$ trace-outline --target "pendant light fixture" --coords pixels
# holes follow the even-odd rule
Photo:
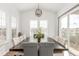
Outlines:
[[[35,9],[35,14],[38,18],[39,17],[42,15],[42,11],[39,7],[39,3],[38,6],[36,10]]]

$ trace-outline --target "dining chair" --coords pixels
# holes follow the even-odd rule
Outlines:
[[[53,56],[54,44],[55,43],[50,43],[44,42],[46,43],[39,43],[39,55],[42,56]]]
[[[36,43],[24,43],[23,46],[24,52],[24,56],[38,56],[38,44]]]

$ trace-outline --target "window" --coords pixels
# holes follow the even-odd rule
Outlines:
[[[38,26],[37,22],[39,21],[35,20],[31,20],[30,23],[30,28],[37,28],[37,24]]]
[[[45,33],[47,29],[47,20],[31,20],[30,23],[30,36],[34,36],[33,35],[40,26],[41,30],[42,28]]]
[[[0,38],[1,40],[5,40],[6,38],[6,21],[5,16],[5,12],[1,11],[0,12]]]
[[[70,31],[69,35],[70,41],[70,47],[76,50],[77,51],[79,51],[79,45],[78,47],[79,43],[79,15],[77,14],[72,14],[71,13],[70,18],[69,24],[70,22],[69,27],[70,25],[69,29],[70,28],[69,32]]]
[[[59,32],[59,36],[61,36],[63,38],[68,39],[69,45],[68,43],[68,47],[69,49],[73,49],[73,50],[78,52],[79,50],[79,45],[78,47],[79,43],[79,14],[70,14],[70,15],[60,18],[60,23]]]
[[[60,21],[61,28],[67,28],[67,24],[68,20],[66,15],[65,17],[63,17]]]
[[[69,17],[65,16],[60,19],[60,23],[59,34],[60,37],[67,39],[67,35],[68,23],[68,18]]]
[[[45,20],[41,20],[40,22],[40,26],[41,28],[45,28],[46,30],[47,26],[47,21]]]
[[[36,28],[40,27],[43,28],[47,28],[47,20],[41,20],[39,21],[35,20],[31,20],[30,23],[30,28]]]
[[[17,23],[16,18],[12,16],[11,18],[11,22],[12,34],[12,38],[15,37],[16,37],[16,35]]]
[[[70,28],[79,28],[79,15],[73,14],[71,15],[70,16]]]

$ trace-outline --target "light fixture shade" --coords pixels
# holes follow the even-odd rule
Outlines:
[[[38,8],[37,8],[35,12],[35,15],[39,17],[42,15],[42,10]]]

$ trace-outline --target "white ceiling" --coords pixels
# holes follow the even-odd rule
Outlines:
[[[73,3],[39,3],[39,8],[51,11],[56,12],[57,12],[63,8],[67,6],[65,5],[71,4],[75,4]],[[15,4],[18,9],[18,10],[23,11],[34,9],[36,9],[38,5],[37,3],[17,3]]]

